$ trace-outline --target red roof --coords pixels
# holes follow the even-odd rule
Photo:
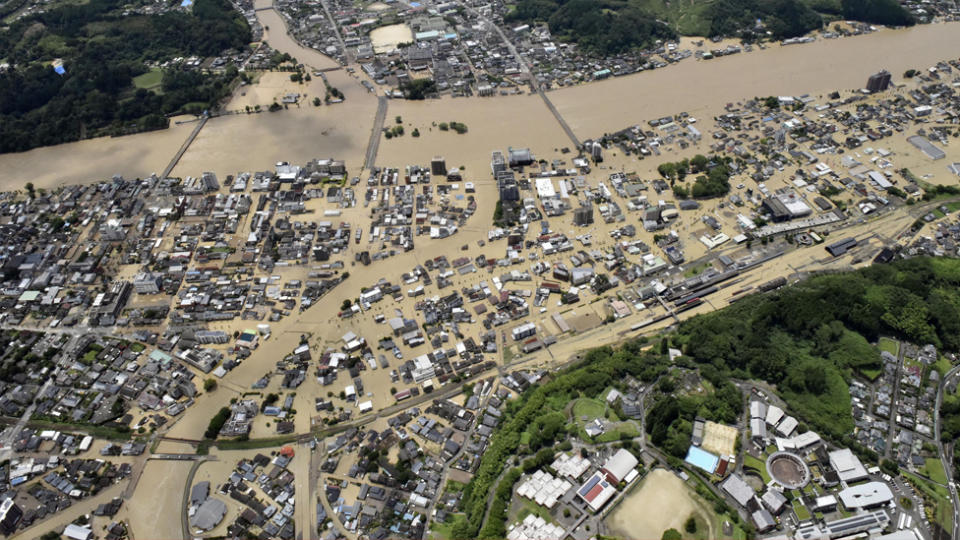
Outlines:
[[[587,494],[584,498],[588,501],[592,501],[604,490],[604,486],[598,482]]]

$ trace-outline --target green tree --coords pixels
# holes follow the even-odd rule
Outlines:
[[[400,89],[406,99],[415,100],[424,100],[427,96],[436,92],[436,82],[432,79],[416,79],[405,83],[400,86]]]
[[[686,521],[684,526],[684,530],[688,533],[692,534],[696,533],[697,529],[697,525],[694,516],[690,516]]]
[[[692,172],[697,173],[706,171],[709,161],[706,157],[701,154],[698,154],[690,160],[690,165],[692,169]]]
[[[207,378],[204,382],[204,391],[209,392],[214,391],[217,387],[217,381],[212,378]]]
[[[671,528],[664,531],[661,537],[661,540],[682,540],[682,536],[680,532],[673,528]]]
[[[672,179],[676,178],[677,174],[677,168],[675,163],[669,162],[659,164],[658,171],[664,179]]]

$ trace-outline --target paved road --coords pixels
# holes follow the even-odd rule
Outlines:
[[[36,408],[36,403],[34,400],[26,409],[24,413],[16,424],[9,430],[7,434],[0,442],[0,461],[13,458],[13,451],[12,446],[18,434],[24,429],[33,413]],[[37,395],[44,395],[45,393],[53,383],[59,371],[57,366],[37,393]],[[70,341],[62,349],[68,351],[73,349],[76,345],[78,335],[74,335]]]
[[[189,147],[194,141],[202,129],[205,125],[209,118],[207,115],[203,115],[200,119],[195,127],[178,151],[164,170],[160,178],[167,178]]]
[[[205,461],[217,461],[216,456],[199,456],[202,458],[193,462],[189,471],[185,482],[180,507],[181,505],[181,520],[182,536],[183,540],[189,540],[194,537],[190,533],[188,510],[188,503],[190,499],[190,494],[193,484],[193,480],[198,469]]]
[[[378,107],[370,137],[365,158],[364,169],[371,170],[375,165],[376,159],[388,108],[387,98],[383,96],[378,96]]]
[[[51,515],[47,518],[36,522],[8,538],[34,539],[51,530],[60,530],[82,514],[90,514],[101,504],[109,503],[113,498],[121,496],[124,481],[112,485],[93,496],[74,503],[69,508]]]
[[[347,64],[353,63],[353,59],[350,52],[346,46],[341,34],[339,25],[335,21],[329,9],[327,0],[321,0],[321,4],[324,11],[329,22],[333,27],[335,31],[336,37],[342,50]]]
[[[960,372],[960,366],[955,366],[942,378],[938,387],[937,399],[935,403],[934,420],[935,424],[934,429],[935,437],[935,441],[939,449],[940,459],[948,481],[948,488],[951,494],[954,515],[953,518],[954,527],[952,536],[953,540],[960,540],[960,499],[958,495],[953,476],[953,468],[952,464],[948,458],[947,446],[941,438],[940,409],[943,398],[943,394],[948,385],[950,380]]]
[[[13,458],[13,450],[12,446],[17,436],[25,427],[36,407],[36,403],[34,402],[26,408],[24,413],[16,424],[9,430],[7,434],[0,443],[0,460],[7,460]],[[52,376],[48,378],[37,394],[42,395],[47,391],[54,381],[57,371],[55,370]]]
[[[511,54],[516,60],[522,72],[526,76],[531,87],[541,98],[550,112],[556,119],[566,134],[573,144],[575,148],[579,149],[580,143],[575,134],[543,91],[536,77],[532,72],[529,65],[503,31],[500,25],[495,24],[487,18],[468,5],[462,2],[457,4],[476,17],[484,24],[493,28],[507,46]]]
[[[900,343],[898,348],[897,365],[897,369],[894,381],[894,386],[892,396],[888,426],[888,433],[886,439],[886,446],[884,450],[884,458],[890,458],[892,445],[896,429],[896,415],[900,399],[899,394],[899,389],[902,371],[904,356],[904,344]]]

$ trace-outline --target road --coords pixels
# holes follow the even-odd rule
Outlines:
[[[329,22],[333,28],[347,64],[349,65],[353,60],[349,50],[346,46],[341,34],[340,27],[335,21],[329,9],[327,0],[321,0],[321,5]]]
[[[13,455],[13,450],[12,446],[18,434],[24,429],[37,406],[35,401],[28,406],[19,420],[0,441],[0,461],[12,459]],[[55,380],[59,371],[59,367],[56,367],[47,379],[36,395],[44,395]],[[63,348],[66,352],[75,348],[78,335],[74,335],[71,339]]]
[[[300,444],[296,450],[295,462],[291,468],[294,474],[296,505],[295,513],[297,529],[296,536],[298,540],[318,540],[318,525],[316,517],[315,472],[317,468],[315,461],[316,450],[312,451],[308,444]]]
[[[383,96],[378,96],[378,107],[369,142],[365,159],[364,169],[371,170],[375,165],[377,155],[388,107],[387,98]]]
[[[558,122],[565,133],[571,141],[576,149],[580,149],[580,143],[577,137],[550,100],[543,91],[536,77],[532,72],[529,65],[503,31],[500,25],[494,23],[471,7],[462,2],[458,2],[458,5],[479,19],[485,25],[492,27],[503,41],[518,64],[522,72],[526,77],[531,87],[541,98],[548,109]]]
[[[188,540],[194,537],[191,533],[189,525],[188,508],[188,502],[190,499],[190,494],[193,484],[193,480],[198,469],[203,463],[209,460],[215,461],[217,458],[214,456],[202,456],[201,459],[198,459],[192,464],[185,482],[181,503],[181,516],[180,516],[183,540]]]
[[[947,446],[941,438],[940,409],[945,389],[949,386],[949,381],[957,375],[960,370],[960,366],[955,366],[946,374],[942,378],[938,387],[937,398],[935,403],[934,418],[934,422],[935,442],[939,450],[940,459],[948,481],[948,488],[951,494],[954,515],[953,518],[954,527],[952,536],[953,540],[960,540],[960,499],[958,495],[953,476],[953,468],[952,464],[948,458],[950,454],[947,450]]]
[[[11,428],[6,435],[0,442],[0,461],[5,460],[10,460],[13,456],[13,444],[17,436],[26,425],[36,407],[36,403],[34,402],[28,406],[16,425]],[[57,371],[56,369],[40,389],[37,395],[42,395],[49,389],[56,377]]]
[[[164,170],[160,178],[167,178],[189,147],[194,141],[210,117],[204,114],[188,137],[178,151]]]
[[[121,481],[110,486],[92,497],[87,498],[75,503],[65,510],[51,515],[46,519],[35,522],[28,527],[7,538],[37,539],[43,534],[52,530],[60,530],[82,514],[90,514],[101,504],[107,503],[116,497],[121,496],[125,482]],[[144,537],[143,533],[139,534]]]
[[[888,433],[886,439],[883,457],[889,459],[891,454],[891,449],[896,430],[896,418],[898,406],[900,400],[899,395],[899,389],[901,378],[904,355],[904,347],[902,342],[898,348],[897,364],[897,368],[891,402],[888,426]]]
[[[388,417],[408,407],[438,398],[450,398],[462,391],[462,383],[447,384],[441,391],[419,396],[413,400],[385,408],[376,414],[367,416],[320,432],[321,436],[330,434],[348,427],[365,425],[379,418]],[[113,328],[31,328],[23,326],[0,325],[0,327],[20,330],[41,331],[72,336],[75,339],[82,335],[92,334],[97,335],[118,335]],[[312,513],[316,503],[310,493],[314,491],[313,473],[314,467],[310,466],[306,474],[310,486],[305,490],[298,488],[301,493],[300,498],[305,499],[300,502],[306,507],[308,512]],[[499,366],[501,373],[538,360],[538,356],[523,356],[508,364],[501,363]],[[595,343],[595,338],[603,333],[612,331],[612,326],[600,327],[597,332],[587,332],[580,335],[580,337],[585,337]],[[313,437],[313,433],[307,432],[297,435],[299,441],[306,441]],[[551,365],[559,369],[569,363],[579,359],[575,356],[570,360]],[[464,382],[472,382],[482,378],[488,377],[492,374],[488,372]],[[25,415],[17,421],[17,426],[25,425],[29,415]],[[939,423],[937,429],[937,437],[941,447],[941,453],[945,456],[945,446],[939,439]],[[952,468],[943,456],[945,469],[950,477]],[[957,497],[955,491],[951,489],[954,498],[955,512],[957,505]],[[943,379],[945,380],[956,375],[956,369]],[[658,455],[654,449],[646,448],[654,455]],[[304,473],[298,469],[298,477]],[[937,411],[939,413],[939,398],[938,400]],[[332,517],[331,509],[326,508]],[[189,489],[190,482],[184,487]],[[927,206],[929,205],[917,205],[917,207]],[[19,430],[12,430],[13,434]],[[315,526],[310,529],[316,531]],[[188,441],[195,443],[200,441]],[[9,432],[6,437],[10,438]],[[315,512],[313,519],[315,523]],[[306,497],[303,496],[306,490]],[[954,540],[958,540],[955,535]]]

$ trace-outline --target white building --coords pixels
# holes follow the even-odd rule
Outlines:
[[[837,472],[842,482],[856,482],[868,478],[868,473],[858,458],[854,455],[850,449],[841,449],[829,453],[829,460],[831,465]]]

